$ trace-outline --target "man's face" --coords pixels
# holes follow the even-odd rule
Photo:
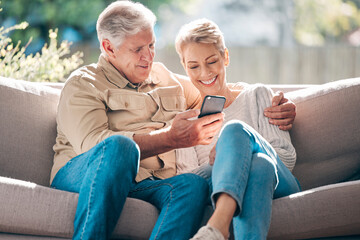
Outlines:
[[[136,34],[131,36],[126,37],[120,46],[114,50],[114,57],[110,58],[110,62],[116,67],[121,74],[123,76],[132,83],[135,84],[141,83],[147,79],[150,73],[153,61],[155,54],[155,38],[154,34],[153,29],[146,29],[148,30],[143,30]]]

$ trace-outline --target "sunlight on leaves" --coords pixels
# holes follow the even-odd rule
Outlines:
[[[31,43],[32,39],[31,37],[25,46],[21,47],[21,41],[18,41],[15,46],[11,38],[7,37],[8,33],[15,30],[22,30],[28,27],[29,24],[26,21],[8,28],[0,27],[0,75],[6,77],[30,81],[60,82],[65,81],[65,77],[71,72],[83,63],[83,53],[79,51],[69,56],[71,43],[67,41],[62,41],[59,46],[57,42],[58,30],[49,30],[49,44],[44,45],[40,52],[33,54],[26,55],[25,53],[27,46]]]

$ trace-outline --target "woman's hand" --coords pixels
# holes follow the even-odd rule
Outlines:
[[[284,130],[290,130],[292,127],[296,114],[296,105],[288,99],[285,97],[283,92],[279,91],[274,96],[272,100],[272,106],[264,109],[264,115],[269,118],[269,121],[271,124],[279,126],[279,129]]]

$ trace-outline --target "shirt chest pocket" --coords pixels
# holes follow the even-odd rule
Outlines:
[[[149,117],[144,110],[146,106],[144,96],[137,95],[133,94],[132,95],[128,94],[118,93],[117,92],[109,95],[108,102],[107,101],[108,109],[107,114],[109,126],[110,129],[118,131],[131,130],[136,130],[138,126],[137,125],[146,121]]]
[[[161,98],[160,96],[162,106],[164,110],[164,111],[171,112],[180,112],[186,110],[186,105],[185,98],[182,96],[162,96]]]
[[[130,95],[116,94],[111,94],[108,101],[108,107],[113,111],[119,110],[132,111],[141,110],[145,108],[145,100],[143,96]]]

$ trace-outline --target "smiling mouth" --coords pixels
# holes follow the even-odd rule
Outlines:
[[[145,69],[149,69],[151,67],[151,63],[147,63],[149,64],[141,65],[136,65],[139,67]]]
[[[140,68],[143,68],[146,69],[150,67],[147,65],[146,66],[138,65]]]
[[[216,81],[217,77],[216,75],[215,77],[211,79],[206,81],[200,80],[201,83],[205,85],[209,85]]]

